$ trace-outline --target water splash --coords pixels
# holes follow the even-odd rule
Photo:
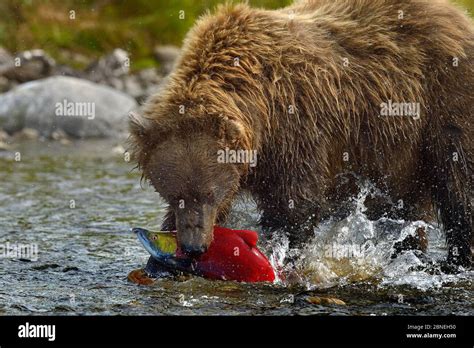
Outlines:
[[[314,231],[314,238],[301,249],[291,249],[286,231],[278,231],[265,242],[265,249],[273,266],[279,273],[279,282],[284,285],[303,284],[307,289],[324,288],[364,281],[380,286],[405,285],[422,290],[441,287],[446,284],[465,279],[472,280],[474,271],[467,271],[454,275],[444,274],[438,270],[438,274],[428,271],[429,266],[445,259],[447,251],[443,233],[439,226],[421,221],[409,221],[389,219],[384,217],[374,221],[370,220],[365,213],[367,209],[364,204],[367,197],[380,194],[371,184],[365,182],[360,188],[360,193],[353,200],[354,211],[343,220],[338,221],[330,219],[320,224]],[[428,248],[425,253],[415,250],[405,251],[393,258],[395,243],[403,241],[407,236],[415,236],[418,228],[422,228],[427,232]]]

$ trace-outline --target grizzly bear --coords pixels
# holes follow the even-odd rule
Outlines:
[[[234,197],[242,190],[250,191],[261,213],[260,223],[263,230],[283,229],[290,232],[296,242],[306,240],[320,221],[342,209],[357,191],[351,180],[343,180],[344,175],[367,179],[398,205],[371,204],[377,213],[408,220],[427,219],[433,211],[446,232],[448,249],[447,264],[469,266],[471,262],[474,132],[474,24],[461,10],[443,0],[308,0],[277,10],[254,9],[246,4],[220,5],[216,11],[201,18],[186,36],[181,55],[162,92],[149,98],[142,115],[131,117],[131,136],[134,154],[143,175],[170,206],[162,229],[177,230],[178,242],[184,251],[192,255],[203,253],[211,242],[213,224],[224,224]],[[257,156],[251,165],[249,159],[254,152]]]

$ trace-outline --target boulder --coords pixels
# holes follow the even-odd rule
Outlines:
[[[86,70],[86,74],[88,74],[88,78],[92,81],[103,83],[107,83],[109,79],[115,78],[127,75],[130,70],[130,61],[128,52],[122,49],[117,48],[111,53],[99,59],[90,65]]]
[[[155,68],[145,69],[135,73],[130,73],[129,56],[127,52],[121,49],[115,49],[113,52],[101,58],[89,66],[85,71],[83,78],[90,80],[94,82],[112,87],[133,97],[140,102],[144,100],[158,88],[163,78],[163,74]],[[166,59],[172,59],[170,56]]]
[[[119,89],[135,98],[137,101],[142,102],[148,97],[158,91],[160,87],[163,80],[163,76],[154,68],[142,70],[132,75],[128,75],[122,79],[123,83],[123,87]]]
[[[0,93],[2,93],[10,89],[11,88],[11,84],[7,77],[3,76],[6,72],[10,71],[14,66],[14,59],[12,55],[6,50],[4,48],[0,47]]]
[[[47,77],[53,74],[56,64],[54,60],[42,50],[38,49],[24,51],[17,55],[12,62],[3,68],[1,74],[10,80],[21,82],[25,82],[39,79]]]
[[[8,79],[2,76],[0,76],[0,93],[2,93],[8,91],[10,88],[10,83]]]
[[[111,137],[126,134],[127,130],[127,116],[128,112],[138,107],[136,101],[131,97],[109,87],[96,84],[92,82],[72,77],[56,76],[23,84],[10,91],[0,95],[0,128],[11,134],[26,128],[37,130],[41,136],[49,138],[56,132],[62,131],[69,136],[74,138]]]
[[[0,45],[0,77],[5,72],[11,69],[14,65],[14,59],[12,55],[6,50],[2,47]]]

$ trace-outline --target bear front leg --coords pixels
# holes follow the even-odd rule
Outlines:
[[[318,223],[319,209],[316,204],[306,202],[305,204],[300,203],[296,203],[292,200],[280,201],[279,204],[267,199],[260,202],[259,207],[262,213],[259,223],[265,233],[272,233],[278,230],[286,232],[289,238],[290,248],[299,248],[310,240],[314,235],[314,228]]]
[[[469,268],[472,264],[472,257],[471,244],[473,240],[473,208],[471,200],[474,194],[474,159],[472,158],[474,150],[472,143],[471,135],[464,132],[454,124],[447,124],[444,129],[444,137],[436,137],[435,145],[431,154],[435,164],[432,176],[433,180],[432,192],[446,235],[448,250],[447,262],[448,266],[452,265],[454,269],[459,266]]]

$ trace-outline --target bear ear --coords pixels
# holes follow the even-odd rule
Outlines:
[[[221,121],[219,130],[219,134],[222,140],[224,140],[227,144],[236,146],[241,143],[245,135],[245,129],[243,125],[237,120],[230,119],[229,117],[221,115]]]
[[[153,138],[154,138],[152,133],[153,127],[153,121],[138,114],[134,112],[129,112],[129,128],[130,134],[129,138],[127,142],[129,146],[129,150],[132,154],[132,158],[137,162],[139,168],[141,169],[145,162],[149,147],[152,145]]]
[[[129,112],[129,125],[130,133],[134,139],[138,142],[144,142],[151,128],[151,120],[145,118],[134,112]]]

